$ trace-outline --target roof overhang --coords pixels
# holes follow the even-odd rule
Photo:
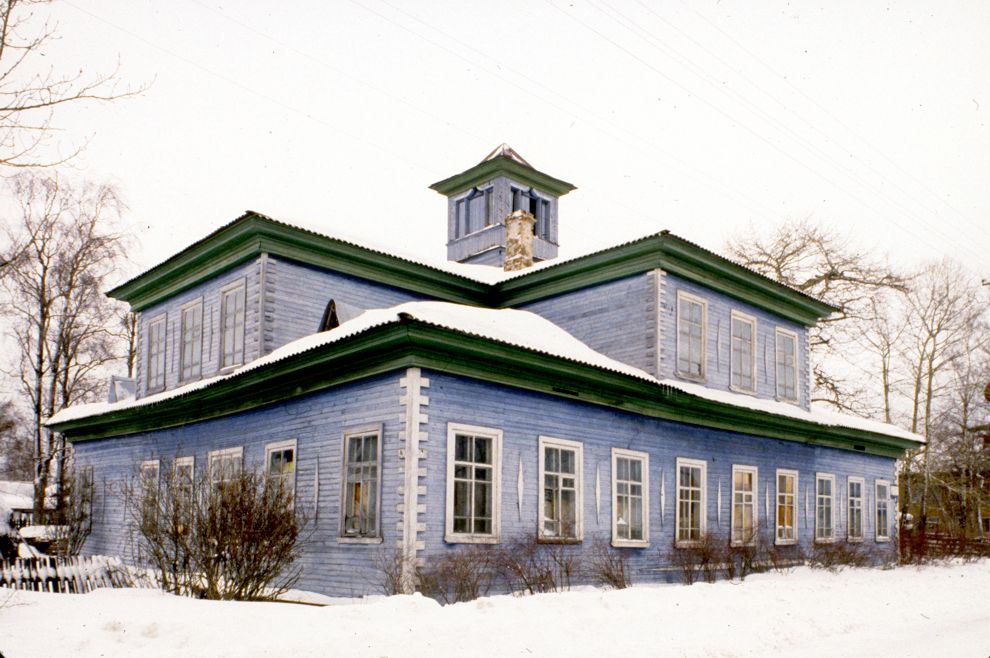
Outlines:
[[[920,445],[915,441],[864,430],[831,426],[705,399],[664,385],[549,354],[400,316],[397,322],[374,326],[360,333],[248,370],[238,376],[221,378],[214,383],[153,404],[128,407],[50,424],[50,429],[64,434],[71,441],[104,439],[186,425],[262,407],[362,379],[414,366],[606,407],[635,414],[721,430],[849,450],[895,458]]]
[[[429,188],[447,196],[454,195],[500,176],[506,176],[519,182],[524,183],[559,197],[577,188],[572,184],[545,174],[510,157],[502,155],[484,161],[460,173],[431,185]]]

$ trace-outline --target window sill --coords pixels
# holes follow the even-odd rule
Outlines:
[[[757,397],[758,394],[756,389],[747,389],[735,386],[730,384],[729,390],[736,393],[748,395],[755,397]]]
[[[679,371],[675,371],[674,376],[680,379],[692,382],[702,384],[706,383],[706,379],[704,374],[699,375],[695,375],[686,373]]]
[[[773,398],[778,402],[785,403],[795,405],[799,405],[799,400],[796,398],[788,398],[777,395]]]
[[[775,539],[775,546],[790,546],[797,545],[797,540],[793,539]]]
[[[365,545],[383,544],[383,537],[337,537],[337,543],[340,544]]]
[[[484,535],[474,535],[464,534],[446,533],[444,539],[446,543],[494,544],[498,544],[500,540],[498,536]]]
[[[835,538],[815,538],[814,544],[819,545],[829,545],[835,543]]]
[[[730,548],[755,548],[757,545],[755,541],[751,542],[730,542]]]
[[[887,537],[877,537],[875,541],[877,542],[875,543],[889,543],[891,540],[889,536]]]
[[[625,540],[612,538],[611,545],[616,548],[649,548],[650,544],[648,540]]]
[[[225,374],[231,372],[244,365],[243,363],[236,363],[238,364],[233,364],[225,366],[219,368],[217,372],[220,374]]]
[[[863,537],[847,537],[846,541],[848,542],[846,543],[857,543],[855,544],[863,543],[864,539]]]
[[[542,544],[569,545],[575,545],[583,543],[583,538],[579,536],[575,538],[555,537],[537,537],[537,543]]]

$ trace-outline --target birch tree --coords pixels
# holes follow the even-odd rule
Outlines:
[[[21,356],[12,373],[18,380],[30,407],[30,429],[33,443],[35,510],[40,514],[52,476],[62,475],[67,455],[63,439],[44,428],[45,419],[70,404],[94,398],[101,386],[101,369],[121,357],[125,349],[114,326],[118,309],[101,294],[105,283],[122,256],[123,238],[111,229],[123,208],[117,192],[110,186],[85,185],[77,188],[56,175],[23,174],[14,178],[9,185],[19,211],[19,219],[7,227],[8,252],[12,254],[2,282],[7,294],[3,309],[13,323],[13,334]]]

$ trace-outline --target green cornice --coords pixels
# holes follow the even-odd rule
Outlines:
[[[469,304],[481,304],[486,300],[489,286],[471,279],[289,225],[250,211],[157,266],[109,291],[108,296],[130,303],[133,311],[140,311],[247,261],[266,253],[333,271],[382,283],[446,301]]]
[[[660,268],[807,326],[837,309],[830,305],[782,285],[678,237],[665,232],[540,269],[492,285],[286,224],[250,211],[161,264],[108,292],[109,296],[128,302],[138,312],[264,253],[407,290],[443,301],[499,308],[512,307]]]
[[[462,192],[499,176],[507,176],[556,196],[562,196],[575,189],[574,185],[550,176],[506,156],[500,156],[490,160],[486,160],[465,171],[433,184],[429,188],[447,196]]]
[[[693,425],[898,458],[905,450],[917,447],[915,442],[861,430],[826,426],[804,420],[769,414],[705,399],[658,384],[601,368],[431,325],[406,317],[401,322],[373,328],[363,333],[250,370],[245,373],[156,404],[121,409],[98,416],[56,423],[50,427],[74,441],[108,438],[190,424],[265,406],[356,380],[414,366],[626,411],[631,413]]]

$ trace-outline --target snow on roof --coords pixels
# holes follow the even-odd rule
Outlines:
[[[924,437],[890,424],[836,412],[827,408],[815,406],[809,411],[793,404],[770,399],[758,398],[745,394],[709,388],[698,384],[672,379],[662,379],[659,383],[695,396],[722,403],[768,413],[812,422],[820,425],[861,430],[907,440],[924,442]]]
[[[370,310],[332,330],[303,337],[243,366],[232,372],[138,399],[78,405],[62,410],[48,420],[50,425],[132,408],[152,405],[188,394],[275,362],[334,343],[377,327],[400,322],[404,316],[432,325],[531,350],[615,372],[725,404],[808,421],[822,425],[862,430],[908,440],[923,441],[919,436],[891,425],[821,409],[806,410],[792,404],[726,391],[722,391],[679,380],[658,379],[646,372],[606,356],[594,350],[552,322],[531,312],[513,309],[486,309],[444,302],[407,302],[391,308]]]

